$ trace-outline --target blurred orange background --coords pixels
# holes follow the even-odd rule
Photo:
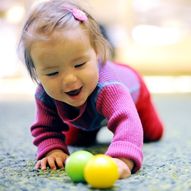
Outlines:
[[[191,0],[127,0],[87,0],[83,2],[90,4],[89,8],[93,15],[97,20],[105,29],[108,37],[114,48],[115,52],[113,59],[122,62],[127,63],[137,69],[144,77],[150,89],[154,93],[191,93],[191,56],[190,52],[191,48]],[[30,79],[23,65],[18,58],[17,53],[17,46],[19,34],[28,11],[32,4],[40,2],[39,0],[1,0],[0,5],[0,93],[0,97],[10,94],[23,94],[32,95],[35,85]]]

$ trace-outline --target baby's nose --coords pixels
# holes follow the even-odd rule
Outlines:
[[[73,85],[74,87],[77,81],[77,77],[73,74],[71,73],[69,74],[65,74],[62,81],[64,88],[65,89],[72,89],[73,87]]]

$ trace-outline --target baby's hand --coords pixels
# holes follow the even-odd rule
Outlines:
[[[119,178],[121,179],[126,178],[130,176],[131,176],[131,171],[133,167],[133,162],[131,160],[120,158],[122,159],[118,158],[113,158],[113,159],[116,163],[118,167],[119,173]]]
[[[56,170],[58,168],[62,168],[64,167],[64,163],[66,159],[69,156],[62,151],[63,150],[56,149],[54,150],[53,150],[47,154],[44,158],[38,161],[37,162],[35,166],[36,170],[37,169],[41,168],[42,170],[46,170],[47,166],[49,166],[52,170]]]

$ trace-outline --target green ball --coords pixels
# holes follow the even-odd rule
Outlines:
[[[93,156],[93,154],[87,151],[80,150],[73,153],[67,158],[65,165],[65,170],[67,174],[71,179],[72,181],[77,183],[78,182],[85,182],[84,173],[84,169],[87,163]]]

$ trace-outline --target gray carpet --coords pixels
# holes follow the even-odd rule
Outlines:
[[[127,179],[122,180],[118,180],[111,190],[115,191],[119,190],[124,191],[133,190],[150,191],[161,191],[165,190],[174,191],[184,191],[191,190],[191,106],[191,95],[155,95],[154,100],[166,127],[164,138],[160,142],[145,144],[144,147],[144,162],[141,170]],[[0,100],[0,191],[55,191],[68,190],[77,191],[97,190],[91,188],[87,185],[82,183],[76,184],[72,183],[63,170],[43,172],[39,170],[34,170],[35,154],[36,149],[32,144],[32,138],[30,135],[29,127],[34,118],[34,104],[32,100],[23,98],[21,99],[1,99]],[[106,129],[99,134],[99,145],[88,148],[86,148],[94,153],[104,152],[106,148],[107,142],[110,138],[110,135]],[[70,148],[72,151],[78,148]]]

